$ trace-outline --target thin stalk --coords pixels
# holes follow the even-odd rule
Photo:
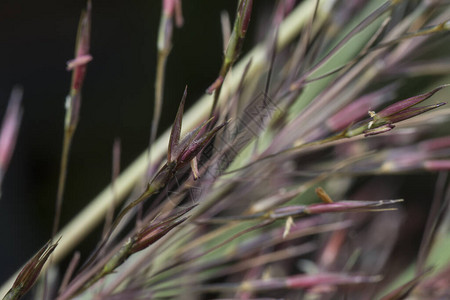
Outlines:
[[[80,18],[76,40],[75,53],[75,59],[68,62],[67,70],[73,70],[69,94],[66,99],[66,110],[64,128],[63,148],[62,153],[59,179],[58,183],[54,222],[51,236],[55,236],[59,227],[60,218],[64,192],[67,173],[68,162],[70,149],[73,137],[77,127],[79,119],[79,113],[81,105],[81,89],[84,81],[86,70],[86,65],[92,58],[89,53],[90,45],[91,10],[91,1],[89,0],[85,11],[83,11]]]
[[[181,0],[162,0],[162,11],[158,34],[157,45],[158,50],[157,59],[157,65],[155,83],[155,95],[153,116],[151,126],[150,141],[148,151],[149,158],[151,154],[152,145],[156,138],[161,115],[162,107],[164,96],[164,86],[166,65],[172,46],[173,22],[175,16],[175,23],[177,27],[181,27],[183,24],[183,19],[181,13]],[[150,176],[151,164],[148,165],[148,176]]]
[[[115,182],[120,172],[120,158],[121,146],[121,142],[119,138],[116,138],[113,145],[112,158],[112,174],[111,183],[112,191],[114,195],[116,194],[115,189]],[[111,206],[106,213],[105,220],[102,237],[103,236],[105,236],[111,226],[111,225],[113,221],[115,206]],[[116,202],[118,201],[113,201]]]
[[[60,287],[59,291],[60,291],[64,290],[67,286],[71,278],[75,271],[75,269],[77,266],[80,260],[81,254],[80,256],[80,252],[75,252],[75,253],[71,261],[70,262],[68,267],[63,277]]]
[[[151,154],[152,146],[155,140],[157,135],[158,125],[159,125],[162,108],[163,95],[164,85],[164,81],[166,65],[169,52],[170,49],[166,51],[158,51],[157,67],[155,83],[155,96],[153,116],[151,124],[151,128],[149,145],[148,152],[149,160],[151,160]],[[148,169],[149,167],[148,176],[150,176],[150,172],[151,164],[149,164]]]
[[[71,128],[66,128],[64,135],[62,155],[60,164],[60,171],[58,183],[57,197],[56,202],[55,211],[55,215],[52,232],[52,237],[56,234],[59,226],[60,218],[62,208],[63,196],[65,188],[65,184],[67,175],[67,168],[69,156],[70,149],[75,128],[72,131]]]
[[[118,177],[115,183],[116,196],[112,191],[110,184],[96,197],[75,217],[60,231],[54,237],[62,237],[58,246],[53,253],[53,261],[56,263],[63,258],[103,220],[106,212],[110,206],[119,204],[135,185],[137,183],[141,181],[146,172],[149,163],[155,163],[165,155],[167,151],[167,146],[170,134],[170,130],[166,130],[151,146],[154,156],[149,160],[147,149]],[[281,24],[277,44],[278,51],[284,48],[298,35],[313,13],[315,5],[315,1],[311,0],[307,0],[297,7]],[[265,50],[264,46],[258,45],[237,64],[235,65],[233,74],[229,73],[222,88],[228,92],[234,91],[238,87],[241,80],[241,75],[249,60],[252,59],[252,63],[248,71],[247,77],[251,78],[266,67]],[[205,95],[184,115],[183,120],[184,127],[186,131],[194,128],[200,121],[205,119],[210,112],[210,105],[212,98],[210,95]],[[0,287],[0,295],[6,294],[8,290],[13,283],[18,274],[18,272],[7,281]],[[324,7],[320,6],[318,12],[322,12]]]
[[[223,62],[218,77],[210,87],[205,91],[210,94],[214,92],[214,99],[210,114],[210,118],[213,116],[217,106],[222,88],[223,83],[229,71],[239,56],[245,37],[250,20],[252,10],[253,0],[239,0],[238,6],[233,29],[226,48]]]

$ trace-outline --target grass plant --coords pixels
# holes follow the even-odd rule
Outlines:
[[[67,65],[74,75],[69,93],[53,237],[2,289],[3,299],[19,299],[37,283],[44,294],[34,293],[36,299],[270,299],[444,299],[450,296],[450,256],[448,252],[450,214],[448,172],[450,165],[449,109],[445,106],[449,93],[450,2],[442,1],[369,0],[365,1],[274,0],[271,16],[260,30],[265,37],[248,52],[243,51],[247,30],[259,16],[254,14],[258,1],[238,0],[233,28],[223,28],[226,43],[223,61],[216,80],[205,90],[205,95],[184,114],[184,104],[190,89],[180,90],[180,104],[173,125],[157,139],[156,135],[164,99],[165,66],[171,49],[173,25],[183,26],[181,0],[163,0],[159,32],[153,117],[151,121],[150,146],[136,161],[113,180],[114,190],[109,186],[67,225],[58,232],[71,142],[79,119],[78,114],[86,65],[92,58],[89,53],[91,14],[96,4],[89,1],[81,18],[74,60]],[[423,198],[431,206],[426,226],[420,229],[420,250],[399,263],[398,252],[403,235],[411,234],[412,229],[404,227],[407,198],[399,194],[389,181],[392,176],[406,176],[416,172],[438,173],[434,199]],[[0,176],[4,175],[13,148],[20,119],[20,107],[14,95],[15,112],[6,116],[0,138]],[[107,218],[106,229],[88,258],[80,258],[76,251],[77,245]],[[41,275],[51,271],[67,255],[73,260],[55,281]]]

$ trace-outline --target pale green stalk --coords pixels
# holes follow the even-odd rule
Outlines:
[[[55,239],[62,237],[53,254],[53,262],[57,263],[68,254],[103,220],[107,211],[111,205],[118,205],[137,183],[141,181],[147,170],[147,165],[155,163],[167,153],[167,145],[169,140],[170,130],[166,130],[152,145],[152,159],[148,159],[148,150],[144,151],[117,179],[115,183],[115,195],[112,191],[111,186],[107,186],[99,195],[68,224],[59,232],[55,235]],[[288,44],[298,35],[314,11],[315,1],[309,0],[298,6],[280,26],[279,37],[277,45],[280,50]],[[248,77],[254,76],[266,68],[265,49],[263,45],[257,46],[236,65],[225,81],[222,90],[227,93],[235,90],[240,82],[242,73],[251,57],[252,63],[248,73]],[[183,117],[184,130],[189,131],[208,116],[213,97],[205,94]],[[19,273],[15,273],[8,281],[3,284],[0,290],[0,295],[5,295]],[[322,6],[317,17],[321,17],[328,12]]]

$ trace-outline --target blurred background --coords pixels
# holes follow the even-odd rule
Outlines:
[[[73,58],[77,28],[81,10],[86,6],[86,1],[0,1],[0,114],[2,118],[12,89],[16,84],[24,88],[23,104],[24,112],[15,152],[4,180],[0,202],[0,282],[4,281],[34,254],[50,237],[53,219],[63,135],[64,102],[69,90],[71,75],[66,69],[66,62]],[[126,168],[148,145],[153,103],[157,32],[162,1],[111,1],[93,0],[91,52],[94,59],[88,66],[83,92],[80,122],[73,141],[62,214],[62,226],[69,220],[105,187],[111,179],[112,146],[115,138],[120,138],[122,142],[121,168]],[[208,85],[216,78],[222,59],[222,42],[220,22],[220,12],[225,9],[233,16],[237,1],[205,1],[195,0],[183,2],[184,25],[181,29],[175,30],[173,40],[174,45],[168,61],[164,105],[159,132],[164,131],[172,122],[185,85],[189,84],[188,106],[203,94]],[[265,10],[269,1],[259,1],[256,10]]]
[[[64,102],[70,86],[71,73],[66,71],[66,62],[74,57],[75,39],[80,12],[86,5],[85,1],[7,1],[0,1],[0,115],[3,116],[12,88],[20,84],[24,90],[23,106],[24,112],[15,152],[3,183],[0,205],[0,282],[4,281],[32,256],[50,237],[53,219],[63,135]],[[111,181],[112,147],[115,137],[122,141],[121,164],[122,171],[148,146],[153,103],[157,34],[162,1],[117,1],[93,0],[91,50],[93,61],[89,63],[82,95],[81,118],[72,144],[62,215],[62,227]],[[232,23],[237,1],[221,0],[208,1],[190,0],[183,2],[184,27],[174,30],[173,48],[168,60],[163,111],[159,132],[165,131],[172,122],[185,85],[189,86],[187,106],[195,102],[215,79],[221,65],[223,49],[220,22],[220,11],[229,11]],[[410,215],[405,226],[423,226],[436,175],[415,174],[402,177],[396,176],[388,179],[408,201],[406,206]],[[274,1],[257,0],[243,52],[255,45],[263,33]],[[99,235],[94,234],[81,249],[85,255]],[[404,93],[411,96],[415,91],[410,90]],[[410,240],[403,240],[404,245],[408,246]]]

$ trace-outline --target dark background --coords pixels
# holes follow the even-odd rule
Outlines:
[[[71,74],[65,70],[67,61],[73,57],[76,33],[81,10],[85,7],[85,1],[4,1],[0,1],[0,116],[3,116],[10,93],[14,85],[19,84],[24,88],[24,114],[15,152],[3,183],[0,204],[0,284],[4,281],[32,256],[50,237],[53,219],[63,135],[64,101],[69,89]],[[108,1],[93,0],[91,51],[94,60],[89,63],[84,86],[80,122],[73,141],[63,208],[62,227],[110,182],[112,146],[115,138],[119,137],[122,142],[121,167],[125,169],[148,145],[153,103],[156,44],[161,0]],[[217,76],[221,63],[223,50],[220,22],[220,10],[228,10],[233,21],[237,0],[183,0],[184,27],[174,31],[173,48],[168,60],[163,114],[160,125],[160,133],[172,124],[185,84],[189,85],[187,107],[196,101]],[[433,190],[435,176],[415,175],[391,178],[391,183],[398,186],[399,196],[408,200],[409,217],[405,226],[411,228],[422,228]],[[266,25],[274,0],[257,0],[255,5],[247,39],[244,45],[244,52],[255,44],[264,31],[257,32]],[[410,239],[399,241],[412,252]],[[93,247],[88,244],[83,246],[87,251]],[[405,256],[403,248],[397,257]],[[420,240],[420,233],[413,239]],[[94,242],[99,236],[91,236]]]
[[[71,74],[65,70],[66,62],[74,56],[75,38],[80,14],[86,3],[81,1],[0,1],[0,115],[3,116],[12,87],[19,83],[24,89],[24,113],[15,152],[3,183],[0,201],[0,283],[4,281],[34,254],[50,237],[53,219],[63,135],[64,101],[69,89]],[[89,63],[83,91],[80,122],[73,141],[63,207],[62,226],[80,210],[110,182],[112,146],[115,138],[119,137],[122,142],[121,167],[126,168],[148,145],[153,103],[156,43],[162,1],[109,1],[93,0],[91,50],[93,61]],[[200,97],[208,85],[216,78],[222,59],[222,41],[220,23],[220,10],[228,10],[233,21],[237,1],[221,0],[192,0],[183,2],[184,27],[174,31],[173,48],[167,64],[165,99],[160,127],[160,133],[172,123],[185,85],[189,84],[188,106]],[[249,49],[257,38],[254,28],[258,22],[264,22],[264,17],[254,17],[245,48]],[[271,1],[258,1],[253,15],[263,15]]]

